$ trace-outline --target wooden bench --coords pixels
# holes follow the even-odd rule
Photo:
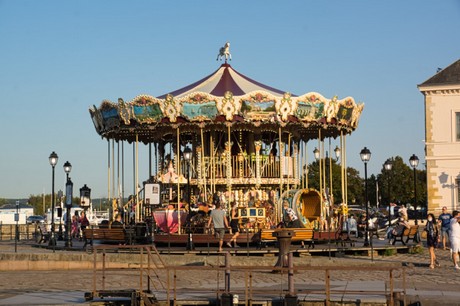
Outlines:
[[[83,248],[85,248],[88,243],[92,246],[94,240],[98,240],[107,243],[115,243],[132,244],[131,235],[127,234],[126,230],[122,228],[85,228],[83,234],[85,242]]]
[[[415,243],[419,243],[418,231],[419,227],[418,225],[414,225],[409,228],[405,228],[399,235],[393,235],[392,240],[392,245],[396,245],[394,244],[399,241],[400,242],[404,245],[410,241],[411,240]]]
[[[46,243],[51,237],[51,232],[47,230],[46,225],[42,223],[40,223],[39,225],[38,223],[38,228],[40,237],[38,238],[37,236],[38,244],[39,244],[43,242]]]
[[[302,228],[288,228],[286,229],[291,230],[295,233],[291,239],[292,242],[299,242],[299,241],[303,243],[307,242],[310,247],[314,248],[314,232],[312,229]],[[261,229],[259,232],[259,248],[269,243],[275,243],[278,239],[272,235],[277,230],[273,229]]]

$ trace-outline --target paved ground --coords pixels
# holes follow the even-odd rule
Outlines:
[[[455,271],[451,263],[449,251],[436,250],[442,267],[431,270],[428,266],[429,260],[427,250],[420,254],[399,254],[392,256],[375,256],[373,263],[368,256],[346,255],[342,257],[304,256],[295,259],[295,265],[312,265],[312,270],[298,272],[295,276],[295,286],[300,298],[311,300],[324,298],[325,271],[313,267],[338,265],[357,267],[352,271],[331,271],[331,287],[337,291],[333,296],[338,300],[355,299],[362,296],[363,301],[381,303],[385,299],[378,295],[358,293],[348,296],[343,294],[344,290],[371,291],[381,291],[389,287],[388,272],[374,271],[367,271],[365,267],[393,264],[405,266],[407,291],[412,301],[423,300],[423,305],[460,305],[460,271]],[[68,305],[84,303],[83,293],[92,291],[92,271],[0,271],[0,305]],[[194,289],[192,293],[179,290],[178,294],[183,298],[195,298],[200,295],[210,295],[212,290],[224,288],[224,273],[210,270],[211,267],[223,264],[223,256],[214,255],[204,258],[198,255],[192,258],[199,264],[188,271],[177,271],[176,276],[170,273],[170,286],[176,281],[176,287]],[[285,296],[287,288],[287,276],[265,271],[254,272],[249,276],[244,270],[231,272],[231,288],[242,300],[251,280],[253,291],[266,290],[258,296]],[[105,289],[118,289],[137,288],[139,284],[139,274],[136,270],[125,269],[108,273]],[[258,257],[232,256],[232,265],[264,265],[270,267],[276,262],[276,257]],[[16,249],[20,255],[54,252],[48,249],[36,248],[26,243],[20,243]],[[167,286],[167,278],[164,272],[152,284],[152,289],[159,289],[158,298],[166,298],[166,292],[161,288]],[[0,253],[14,253],[14,244],[10,242],[0,242]],[[163,259],[168,262],[184,259],[185,255],[163,255]],[[398,271],[395,275],[395,288],[402,289],[402,274]],[[200,262],[206,262],[207,266],[199,266]],[[55,251],[71,253],[80,251]]]

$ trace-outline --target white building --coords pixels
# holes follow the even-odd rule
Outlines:
[[[418,86],[425,98],[425,151],[427,166],[427,175],[428,211],[433,212],[437,215],[442,207],[446,206],[450,212],[455,209],[460,209],[460,96],[460,59],[446,68],[442,70]]]
[[[16,222],[14,216],[17,211],[19,215],[19,218],[18,223],[21,224],[25,224],[26,222],[27,217],[33,215],[34,213],[34,209],[32,206],[25,204],[20,204],[17,208],[16,204],[6,204],[0,207],[0,223],[3,224],[15,224]]]

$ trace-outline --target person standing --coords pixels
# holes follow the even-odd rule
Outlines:
[[[429,213],[427,217],[427,221],[425,229],[424,229],[427,233],[427,246],[429,250],[430,258],[430,269],[434,269],[435,265],[438,267],[440,266],[439,263],[436,258],[435,249],[436,248],[438,244],[440,239],[439,234],[438,225],[433,214]]]
[[[288,201],[284,201],[283,205],[284,209],[286,228],[301,228],[300,220],[298,219],[297,215],[293,209],[289,207],[289,203]]]
[[[217,201],[215,204],[215,208],[211,211],[209,220],[207,226],[209,228],[212,221],[216,237],[219,239],[219,252],[222,252],[223,241],[225,232],[225,229],[229,227],[225,212],[226,211],[223,211],[221,207],[220,202]]]
[[[460,225],[459,223],[460,219],[459,212],[457,211],[453,211],[452,218],[450,221],[450,237],[451,251],[453,263],[456,270],[460,270],[460,266],[459,268],[458,263],[460,248]]]
[[[111,228],[123,228],[122,218],[121,214],[117,214],[114,221],[111,224]]]
[[[235,202],[232,202],[231,217],[230,227],[231,227],[233,235],[229,242],[227,242],[227,244],[229,247],[233,247],[232,246],[231,242],[233,241],[234,242],[234,246],[235,248],[238,247],[236,240],[239,235],[239,224],[238,211],[237,206]]]
[[[441,225],[441,233],[443,248],[445,251],[447,248],[446,241],[450,234],[450,220],[452,219],[452,215],[451,214],[447,212],[447,207],[443,206],[445,207],[442,207],[442,212],[438,218],[438,223],[442,224]]]
[[[80,219],[79,220],[81,232],[82,237],[85,238],[84,235],[84,230],[85,230],[88,225],[89,227],[89,221],[86,216],[84,209],[83,211],[81,211]]]

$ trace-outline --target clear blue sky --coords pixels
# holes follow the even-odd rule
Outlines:
[[[407,161],[412,152],[424,160],[424,118],[423,97],[416,87],[435,73],[438,67],[443,68],[460,58],[460,1],[440,1],[341,1],[117,1],[111,0],[89,1],[26,1],[0,0],[0,99],[1,103],[0,198],[17,198],[51,191],[51,167],[47,159],[52,150],[60,156],[56,171],[56,190],[64,189],[65,175],[62,166],[67,159],[73,166],[71,176],[75,185],[75,195],[84,183],[93,189],[92,197],[106,196],[107,186],[107,142],[97,136],[87,109],[94,104],[98,106],[104,98],[115,102],[119,96],[128,101],[140,94],[160,95],[189,84],[214,71],[221,64],[215,61],[218,49],[227,41],[231,42],[232,66],[237,70],[263,83],[298,94],[316,91],[329,98],[337,94],[340,98],[351,96],[366,105],[358,128],[348,139],[348,165],[363,171],[363,166],[358,153],[365,145],[372,151],[369,173],[379,173],[383,163],[389,157],[399,155]],[[141,146],[141,181],[146,179],[148,171],[147,147]],[[132,171],[126,166],[126,191],[131,190]],[[131,164],[131,149],[126,145],[127,165]]]

